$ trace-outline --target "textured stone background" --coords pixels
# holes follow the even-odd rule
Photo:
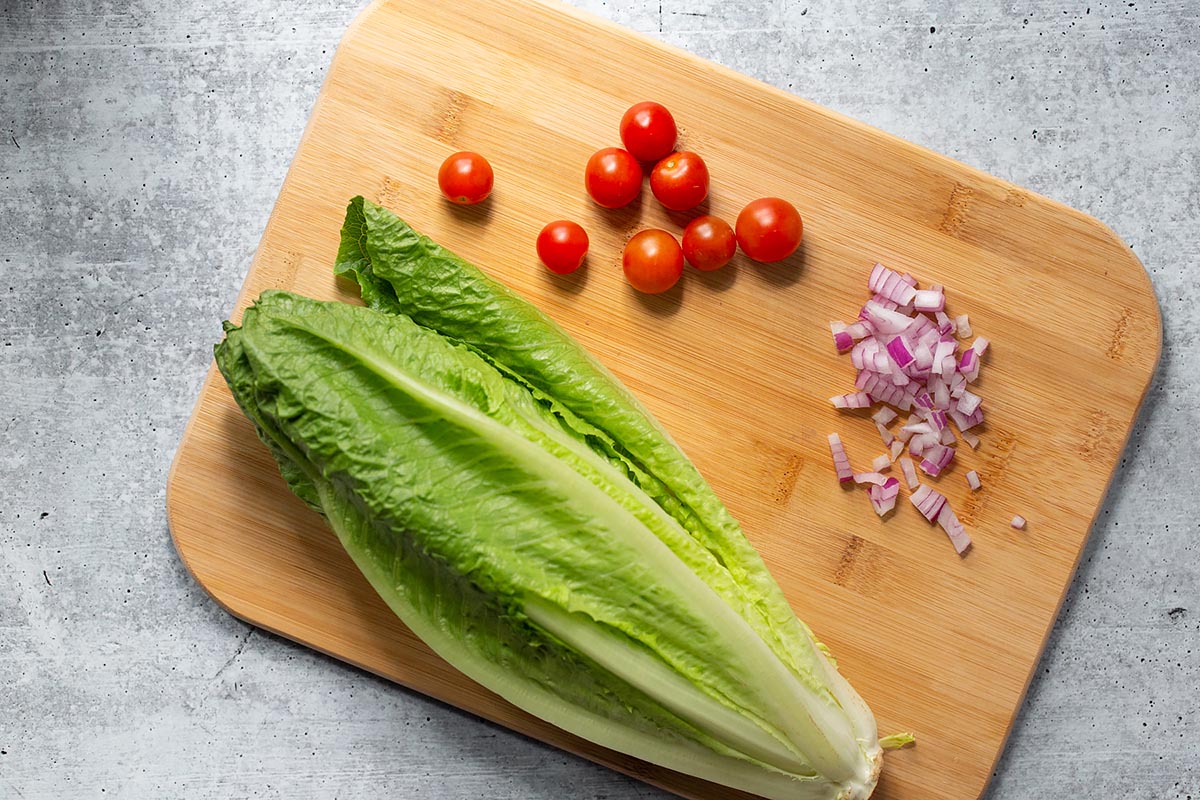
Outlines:
[[[242,624],[219,610],[188,577],[171,548],[164,517],[164,478],[226,312],[231,306],[339,37],[362,0],[0,1],[0,798],[125,797],[625,798],[662,796],[627,779],[518,737]],[[1166,320],[1162,366],[988,798],[1200,798],[1200,611],[1197,338],[1200,187],[1200,8],[1194,0],[1027,2],[715,0],[606,2],[577,0],[581,6],[1063,201],[1105,220],[1132,246],[1152,274]]]

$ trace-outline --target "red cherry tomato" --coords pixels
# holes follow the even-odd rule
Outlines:
[[[536,241],[536,249],[540,259],[550,271],[559,274],[567,274],[575,271],[580,267],[589,247],[589,241],[586,231],[574,221],[560,220],[548,224],[541,230]]]
[[[623,254],[623,268],[628,281],[638,291],[653,294],[664,292],[676,284],[683,272],[683,253],[678,242],[669,232],[656,229],[648,229],[635,234],[625,246]]]
[[[620,148],[611,147],[598,150],[588,161],[585,174],[585,183],[588,193],[597,204],[607,208],[617,208],[625,206],[634,200],[641,192],[642,172],[640,164],[629,152]]]
[[[723,220],[715,216],[707,215],[695,219],[686,226],[682,238],[682,249],[685,259],[695,268],[704,271],[711,271],[721,268],[730,261],[736,250],[737,244],[733,229]]]
[[[738,244],[750,259],[762,262],[776,262],[788,257],[797,249],[802,238],[803,228],[801,217],[795,207],[785,200],[769,197],[752,201],[741,211],[736,222],[736,238]]]
[[[493,188],[494,176],[491,164],[481,155],[475,152],[466,151],[453,154],[444,161],[438,173],[439,187],[447,199],[456,204],[469,205],[478,203],[487,198]]]
[[[620,126],[621,139],[628,151],[637,158],[643,161],[657,161],[672,152],[677,138],[677,128],[671,113],[663,106],[657,102],[645,101],[631,106],[623,115]]]
[[[650,184],[652,192],[662,205],[671,210],[686,210],[694,207],[704,200],[708,193],[709,175],[707,167],[701,157],[694,152],[685,151],[673,153],[658,162],[653,169],[650,176]]]

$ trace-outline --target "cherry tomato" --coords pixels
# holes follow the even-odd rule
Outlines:
[[[776,262],[788,257],[797,249],[802,238],[803,226],[800,214],[788,201],[777,198],[767,197],[752,201],[740,213],[736,222],[736,238],[738,244],[750,259],[762,262]]]
[[[623,115],[620,126],[621,139],[628,151],[641,161],[657,161],[672,152],[677,138],[677,127],[671,114],[663,105],[649,100],[632,105]]]
[[[662,205],[671,210],[686,210],[694,207],[704,200],[708,193],[709,175],[707,167],[701,157],[694,152],[684,151],[670,154],[655,165],[650,176],[650,184],[652,192]]]
[[[536,249],[539,257],[549,270],[557,274],[567,274],[575,271],[580,267],[589,247],[589,241],[586,231],[574,221],[560,220],[548,224],[541,230],[536,241]]]
[[[737,247],[734,231],[724,220],[714,216],[706,215],[695,219],[686,226],[682,238],[682,249],[684,257],[695,268],[704,271],[711,271],[721,268],[731,260]]]
[[[684,261],[681,246],[670,233],[657,229],[647,229],[635,234],[626,244],[623,254],[623,268],[628,281],[638,291],[653,294],[664,292],[676,284],[682,274]]]
[[[491,164],[481,155],[475,152],[465,151],[453,154],[446,159],[439,170],[438,177],[439,187],[447,199],[456,204],[469,205],[478,203],[487,198],[493,188],[494,176]]]
[[[585,183],[588,193],[597,204],[607,208],[617,208],[625,206],[634,200],[641,192],[642,170],[640,164],[629,152],[620,148],[611,147],[598,150],[588,161],[585,174]]]

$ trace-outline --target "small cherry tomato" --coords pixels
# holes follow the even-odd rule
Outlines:
[[[686,210],[694,207],[704,200],[708,193],[709,177],[708,169],[701,157],[694,152],[684,151],[670,154],[655,165],[650,176],[650,184],[652,192],[662,205],[671,210]]]
[[[536,248],[539,258],[550,271],[559,274],[567,274],[575,271],[580,267],[589,247],[589,241],[586,231],[574,221],[560,220],[548,224],[541,230],[536,241]]]
[[[491,164],[481,155],[475,152],[465,151],[453,154],[446,159],[439,170],[438,177],[439,187],[447,199],[456,204],[469,205],[478,203],[487,198],[493,188],[494,176]]]
[[[734,231],[724,220],[714,216],[708,215],[696,218],[687,225],[682,235],[682,249],[684,257],[694,267],[702,271],[711,271],[721,268],[731,260],[737,247]]]
[[[623,268],[628,281],[638,291],[651,294],[664,292],[676,284],[683,272],[683,252],[678,242],[670,233],[657,229],[647,229],[635,234],[626,245],[623,252]]]
[[[620,133],[622,141],[629,152],[641,161],[657,161],[672,152],[677,138],[677,127],[672,115],[663,105],[649,100],[632,105],[623,115],[620,125]]]
[[[803,228],[801,216],[788,201],[777,198],[767,197],[752,201],[740,213],[736,222],[736,241],[749,258],[761,262],[776,262],[788,257],[797,249],[802,238]]]
[[[620,148],[611,147],[598,150],[588,161],[585,174],[585,183],[588,193],[596,203],[606,208],[618,208],[629,204],[641,193],[642,169],[637,160],[627,151]]]

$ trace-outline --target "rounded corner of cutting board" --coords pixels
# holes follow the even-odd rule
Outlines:
[[[189,482],[189,467],[186,460],[194,427],[197,423],[200,407],[205,401],[215,368],[214,366],[202,386],[196,405],[187,423],[168,472],[165,490],[165,507],[168,531],[181,563],[198,586],[222,609],[231,615],[250,624],[257,624],[247,613],[239,609],[235,600],[217,590],[202,567],[205,559],[193,558],[190,549],[196,538],[186,535],[185,527],[197,524],[200,517],[190,514],[180,508],[179,487]]]
[[[1154,333],[1152,367],[1147,379],[1156,371],[1162,348],[1162,315],[1156,292],[1148,271],[1130,246],[1110,227],[1100,219],[1073,208],[1063,205],[1073,214],[1090,226],[1094,227],[1111,247],[1119,268],[1136,277],[1142,283],[1142,290],[1134,299],[1139,305],[1138,311],[1145,314],[1152,320]]]

